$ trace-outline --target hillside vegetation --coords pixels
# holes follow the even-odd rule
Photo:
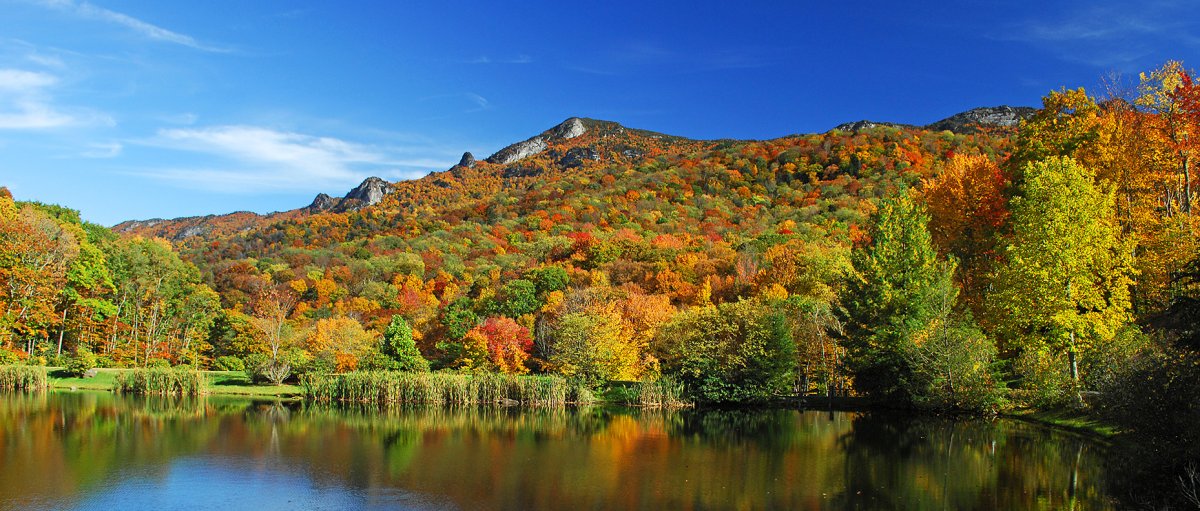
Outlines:
[[[759,402],[806,394],[864,395],[889,405],[990,412],[1010,406],[1084,406],[1123,418],[1161,401],[1129,399],[1118,391],[1142,380],[1144,393],[1168,397],[1180,389],[1144,387],[1195,381],[1198,216],[1193,212],[1199,93],[1182,64],[1171,62],[1141,77],[1139,88],[1125,96],[1066,89],[1047,95],[1038,111],[1001,107],[963,113],[927,128],[861,121],[828,132],[760,141],[698,141],[624,127],[612,122],[575,118],[479,161],[469,154],[453,168],[397,184],[371,180],[342,200],[322,195],[309,207],[270,215],[244,214],[125,223],[112,230],[83,222],[72,209],[0,197],[0,360],[58,363],[80,351],[95,353],[97,365],[113,367],[166,364],[249,371],[265,381],[281,382],[308,375],[384,369],[556,374],[596,389],[610,382],[670,379],[700,402]]]

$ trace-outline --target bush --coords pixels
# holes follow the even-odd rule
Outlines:
[[[243,370],[248,380],[254,383],[262,383],[266,381],[261,369],[269,360],[268,356],[262,354],[254,353],[246,356],[243,363]]]
[[[215,359],[214,367],[219,370],[226,371],[244,371],[246,367],[245,363],[242,359],[235,356],[222,356]]]
[[[70,357],[65,364],[66,371],[70,374],[76,377],[83,377],[87,372],[96,367],[96,357],[87,347],[81,346],[77,348],[73,357]]]
[[[159,358],[149,360],[145,367],[150,368],[169,368],[172,366],[168,360]]]
[[[253,354],[246,357],[244,371],[248,379],[253,383],[265,383],[280,384],[292,374],[293,363],[284,356],[280,356],[277,360],[272,360],[269,356],[261,354]]]
[[[18,364],[21,360],[20,355],[16,352],[0,347],[0,365],[13,365]]]

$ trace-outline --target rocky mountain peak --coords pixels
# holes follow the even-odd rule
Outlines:
[[[351,190],[343,199],[359,200],[363,203],[362,207],[373,205],[381,201],[383,197],[392,192],[394,188],[390,183],[378,177],[372,176],[363,181],[360,185]]]
[[[471,152],[465,152],[457,165],[457,166],[462,167],[471,168],[475,167],[476,163],[476,159]]]
[[[573,117],[566,120],[550,130],[549,133],[551,139],[571,139],[579,136],[588,131],[581,118]]]
[[[369,177],[342,198],[334,198],[324,193],[320,193],[306,209],[310,212],[318,212],[329,211],[340,212],[358,210],[377,203],[394,190],[394,185],[378,177]]]
[[[487,158],[487,162],[495,164],[506,165],[543,152],[549,148],[549,142],[571,139],[583,135],[588,129],[583,120],[577,117],[572,117],[539,135],[506,147]]]
[[[1031,107],[1015,107],[1004,105],[993,107],[980,107],[959,113],[923,127],[907,124],[864,120],[840,124],[832,129],[836,130],[856,132],[882,126],[897,128],[921,128],[933,131],[949,131],[962,134],[976,133],[981,127],[999,127],[1008,128],[1017,126],[1020,121],[1033,115],[1037,110]]]
[[[333,209],[338,204],[339,200],[335,199],[327,194],[323,193],[319,193],[312,202],[306,209],[313,211],[325,211]]]
[[[979,127],[1016,127],[1020,121],[1033,115],[1037,110],[1031,107],[1015,107],[1003,105],[994,107],[979,107],[952,116],[929,125],[925,128],[935,131],[947,130],[958,133],[971,133],[977,131]]]

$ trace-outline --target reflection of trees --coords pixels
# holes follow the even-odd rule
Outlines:
[[[845,453],[845,489],[837,496],[841,508],[901,509],[929,508],[944,509],[1059,509],[1072,508],[1103,509],[1111,506],[1101,490],[1102,475],[1094,445],[1087,441],[1017,422],[953,421],[935,418],[905,418],[882,414],[867,414],[855,418],[852,429],[840,441]]]
[[[51,393],[0,398],[0,459],[27,469],[0,477],[0,496],[38,494],[65,505],[108,483],[119,472],[159,478],[179,458],[200,455],[227,462],[233,471],[285,471],[304,476],[322,487],[393,488],[440,496],[463,508],[784,508],[789,509],[924,508],[980,509],[1066,506],[1071,467],[1080,459],[1076,496],[1081,508],[1099,508],[1092,446],[1014,422],[955,422],[932,419],[916,420],[884,416],[792,411],[553,409],[336,406],[209,397],[201,400],[138,398],[105,394]]]

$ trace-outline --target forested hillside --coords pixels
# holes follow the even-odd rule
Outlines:
[[[1040,110],[992,109],[956,116],[928,128],[863,122],[822,133],[759,141],[696,141],[577,117],[481,161],[467,153],[460,164],[417,180],[380,184],[346,199],[320,198],[307,208],[267,216],[247,214],[124,224],[114,231],[86,223],[66,208],[0,198],[1,359],[56,362],[79,349],[94,351],[104,365],[188,364],[204,367],[256,366],[275,380],[307,373],[389,368],[556,373],[593,385],[670,377],[703,402],[758,401],[805,393],[859,393],[904,406],[989,410],[1011,403],[1067,404],[1138,371],[1153,371],[1195,349],[1197,222],[1193,209],[1195,136],[1200,120],[1200,94],[1182,65],[1174,62],[1142,76],[1136,91],[1052,91]]]

